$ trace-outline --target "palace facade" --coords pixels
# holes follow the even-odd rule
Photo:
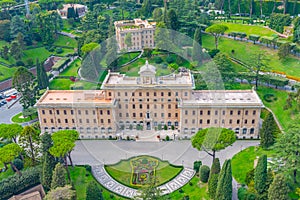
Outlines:
[[[91,90],[87,91],[75,90],[60,91],[54,90],[48,90],[40,99],[36,105],[38,110],[40,124],[43,132],[52,132],[64,129],[76,129],[80,134],[81,138],[104,138],[115,137],[119,132],[126,133],[137,132],[137,130],[157,131],[165,129],[173,130],[177,133],[178,137],[185,138],[189,138],[199,130],[204,128],[213,127],[224,127],[233,130],[236,134],[238,138],[255,138],[259,137],[259,129],[261,108],[264,107],[262,102],[254,90],[194,90],[194,80],[192,75],[189,70],[183,70],[177,74],[156,77],[156,68],[146,62],[146,64],[140,68],[139,77],[129,77],[122,74],[109,72],[104,81],[100,90]]]
[[[114,22],[116,34],[116,39],[118,44],[119,50],[125,49],[128,51],[138,51],[142,50],[146,48],[154,48],[155,46],[154,36],[155,32],[156,23],[154,22],[150,23],[146,20],[136,19],[132,20],[122,21],[118,21]],[[127,34],[131,34],[131,46],[127,46],[126,41],[125,43],[125,38]]]

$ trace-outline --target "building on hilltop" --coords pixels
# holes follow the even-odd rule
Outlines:
[[[67,19],[68,13],[68,9],[73,7],[76,12],[77,9],[78,15],[80,18],[84,16],[86,13],[88,9],[87,10],[87,6],[79,4],[63,4],[63,8],[59,10],[58,11],[58,12],[60,15],[62,19]]]
[[[259,138],[260,111],[264,107],[262,102],[254,90],[232,90],[228,91],[222,90],[194,90],[194,80],[192,75],[188,69],[177,74],[172,74],[165,76],[156,77],[156,68],[147,62],[140,68],[139,77],[129,77],[122,74],[109,72],[101,86],[101,90],[87,91],[62,91],[48,90],[37,103],[40,125],[43,132],[52,132],[64,129],[74,129],[79,131],[81,138],[108,138],[115,137],[119,132],[126,136],[126,132],[131,135],[136,130],[146,130],[155,132],[163,129],[167,129],[176,131],[177,137],[185,138],[189,138],[199,130],[210,127],[224,127],[235,131],[238,138]]]
[[[136,19],[132,20],[118,21],[114,22],[116,34],[116,39],[118,44],[119,50],[125,49],[129,51],[137,51],[141,50],[145,48],[154,48],[155,46],[154,36],[155,32],[156,23],[154,22],[151,23],[146,20]],[[131,34],[131,42],[132,46],[128,47],[125,42],[125,37],[127,34]]]

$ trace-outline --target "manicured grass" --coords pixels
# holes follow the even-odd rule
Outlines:
[[[74,83],[69,79],[55,79],[51,81],[50,84],[49,88],[52,90],[68,90],[70,89],[70,85]]]
[[[11,120],[16,123],[21,123],[28,122],[32,120],[37,118],[38,117],[37,113],[33,115],[32,115],[31,119],[30,117],[23,118],[23,114],[22,112],[20,113],[16,114],[18,115],[13,116]]]
[[[8,79],[12,77],[17,68],[15,67],[9,68],[5,66],[0,65],[0,81],[2,81]]]
[[[140,186],[134,185],[131,183],[132,171],[130,160],[135,159],[133,158],[132,158],[128,160],[123,160],[120,162],[114,165],[109,165],[105,166],[105,168],[110,175],[119,182],[130,187],[137,188],[141,187]],[[172,166],[166,161],[162,161],[158,159],[158,165],[155,172],[155,175],[157,179],[157,185],[160,185],[169,181],[173,178],[178,174],[179,174],[182,169],[182,167],[176,167]],[[152,157],[149,158],[153,159]]]
[[[14,175],[15,172],[11,169],[10,165],[9,164],[8,167],[7,171],[3,172],[0,173],[0,181],[7,178],[12,175]],[[3,167],[2,165],[1,167]]]
[[[42,62],[46,60],[52,53],[45,49],[45,47],[38,47],[40,48],[36,48],[27,50],[24,51],[24,54],[22,58],[22,61],[24,62],[28,61],[26,60],[30,58],[33,60],[34,64],[38,58],[40,63],[41,62]]]
[[[244,185],[247,172],[248,172],[254,168],[254,160],[258,157],[265,154],[269,157],[270,157],[275,154],[274,153],[274,152],[270,150],[270,151],[263,150],[262,148],[258,147],[250,147],[248,148],[247,148],[235,155],[234,156],[232,159],[232,173],[233,177],[240,183]]]
[[[167,198],[176,200],[183,199],[184,199],[184,196],[189,196],[189,199],[192,200],[208,200],[210,199],[208,195],[208,188],[207,184],[199,183],[199,178],[195,176],[195,177],[191,179],[190,183],[187,184],[183,187],[180,189],[183,191],[182,193],[178,190],[168,195],[166,195]]]
[[[70,66],[69,66],[61,73],[60,74],[60,75],[65,76],[77,76],[77,72],[81,64],[81,60],[79,59],[77,59],[73,61]]]
[[[66,46],[74,48],[78,47],[77,46],[77,41],[74,39],[66,36],[60,35],[57,36],[59,37],[55,40],[54,45],[57,46]]]
[[[251,33],[252,34],[263,36],[271,36],[274,34],[276,34],[276,32],[266,28],[262,26],[257,25],[253,25],[239,24],[235,23],[221,22],[220,24],[226,25],[228,28],[229,29],[225,32],[227,33],[232,32],[243,32],[247,34],[248,37]]]
[[[121,55],[118,59],[118,65],[120,66],[127,63],[128,62],[136,57],[141,53],[139,52],[131,52],[133,53],[128,53]]]
[[[243,42],[236,40],[224,38],[220,38],[219,45],[219,49],[224,53],[228,55],[238,59],[247,64],[251,64],[254,58],[253,56],[261,51],[265,55],[268,60],[267,63],[268,63],[267,70],[268,71],[274,70],[275,71],[285,72],[288,75],[300,77],[300,59],[297,58],[291,55],[280,61],[277,53],[278,51],[270,48],[264,47],[250,43]],[[205,34],[203,37],[203,45],[205,48],[214,49],[215,47],[214,38],[210,35]],[[232,50],[235,50],[234,54],[231,53]]]
[[[91,181],[95,180],[96,181],[92,175],[91,172],[87,171],[85,167],[79,166],[77,166],[73,168],[71,166],[70,169],[71,179],[75,187],[76,191],[77,200],[85,200],[86,198],[86,190],[87,184]],[[103,191],[102,194],[105,200],[106,199],[111,199],[110,197],[111,193],[104,188],[98,183],[97,182],[97,186]],[[121,200],[125,200],[125,198],[120,197],[114,194],[113,193],[114,198],[112,199]]]
[[[289,126],[288,125],[297,113],[293,113],[292,111],[293,109],[285,110],[283,109],[286,103],[286,99],[288,98],[288,92],[274,89],[272,88],[262,87],[260,86],[257,92],[262,101],[263,101],[264,105],[272,110],[278,119],[279,122],[284,129],[285,129]],[[276,101],[270,102],[265,101],[264,96],[266,94],[274,94],[277,99]],[[296,105],[293,105],[293,108],[295,108]]]

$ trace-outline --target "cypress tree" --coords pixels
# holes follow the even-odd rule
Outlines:
[[[222,200],[232,200],[232,175],[231,164],[231,160],[229,159],[224,162],[222,169],[220,173],[219,178],[217,189],[215,199]]]
[[[200,27],[199,29],[198,27],[195,31],[194,36],[193,47],[192,56],[193,60],[199,62],[197,63],[201,63],[202,53],[202,35]]]
[[[39,63],[38,58],[37,61],[36,65],[37,73],[37,77],[38,85],[40,89],[44,89],[48,87],[49,85],[49,81],[48,76],[45,70],[43,65]]]
[[[220,163],[219,158],[215,158],[212,165],[209,177],[208,186],[208,193],[210,198],[213,199],[215,198],[218,182],[218,179],[220,171]]]
[[[67,10],[67,16],[68,20],[70,18],[75,18],[75,11],[74,7],[69,7]]]
[[[46,191],[50,190],[51,186],[52,177],[53,173],[53,170],[55,166],[55,159],[50,153],[46,152],[43,157],[44,160],[43,161],[42,168],[41,183],[44,187]]]
[[[66,184],[65,168],[59,163],[58,164],[57,163],[53,172],[52,180],[51,185],[51,189],[54,189],[58,187],[64,187]]]
[[[268,148],[274,144],[275,142],[274,135],[278,134],[277,125],[273,117],[272,113],[268,113],[266,118],[264,122],[263,123],[262,128],[260,132],[260,138],[261,136],[260,144],[264,149]]]
[[[274,179],[268,191],[268,200],[282,200],[289,199],[288,193],[289,191],[289,187],[288,189],[287,183],[283,174],[277,174]]]
[[[266,191],[267,173],[267,157],[266,155],[262,155],[259,159],[257,165],[255,169],[254,176],[254,188],[256,189],[257,193],[261,195],[265,193]]]
[[[101,191],[98,187],[96,182],[94,181],[92,181],[88,183],[86,191],[86,200],[103,200],[102,192]]]

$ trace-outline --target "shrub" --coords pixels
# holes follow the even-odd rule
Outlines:
[[[164,125],[164,130],[168,130],[168,129],[167,125]]]
[[[167,142],[168,140],[169,142],[170,138],[167,134],[166,139]]]
[[[55,48],[56,47],[52,46],[50,47],[49,47],[48,51],[50,52],[54,52]]]
[[[251,169],[253,170],[248,171],[246,175],[245,182],[248,186],[252,180],[253,182],[254,180],[254,173],[255,169]]]
[[[13,163],[18,170],[22,170],[24,166],[24,164],[22,160],[18,158],[17,158],[13,160]],[[14,172],[16,171],[12,168]]]
[[[92,170],[90,165],[85,165],[85,169],[89,172],[91,172],[91,170]]]
[[[61,47],[57,47],[55,51],[56,51],[57,54],[59,54],[63,53],[63,49]]]
[[[200,161],[195,161],[193,167],[193,168],[196,172],[197,173],[198,173],[200,168],[202,164],[202,162]]]
[[[17,194],[36,185],[40,184],[40,177],[41,169],[38,167],[33,167],[24,171],[23,170],[22,176],[15,174],[1,181],[0,182],[0,199],[7,199],[11,196],[15,194]]]
[[[16,66],[25,66],[24,62],[20,60],[16,61]]]
[[[162,58],[158,56],[157,55],[154,59],[154,62],[157,64],[159,64],[163,62]]]
[[[270,102],[276,101],[277,99],[277,97],[273,94],[265,94],[263,97],[265,101]]]
[[[200,178],[201,182],[205,183],[209,182],[208,181],[210,170],[210,168],[206,165],[202,165],[200,168]]]
[[[27,65],[29,66],[33,66],[34,64],[33,59],[32,58],[28,58],[26,61]]]
[[[218,52],[219,54],[220,50],[218,49],[212,49],[214,50],[210,50],[208,53],[212,59]]]
[[[179,193],[183,193],[184,192],[183,189],[179,189]]]

